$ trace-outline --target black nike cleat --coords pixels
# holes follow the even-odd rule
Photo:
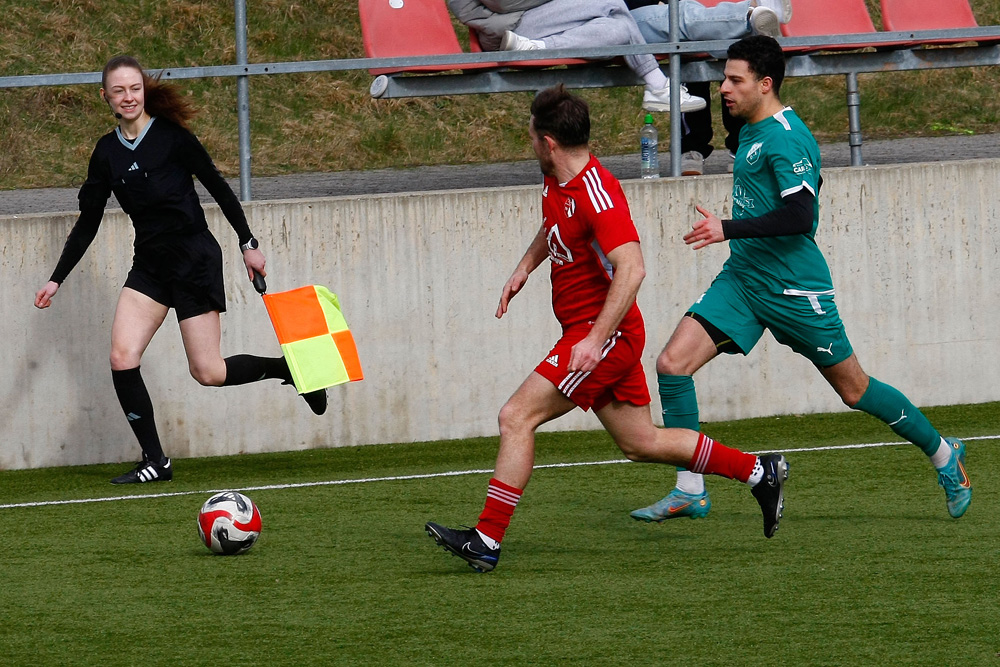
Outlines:
[[[118,485],[125,484],[170,481],[172,478],[172,469],[170,459],[166,457],[164,465],[158,465],[144,460],[137,463],[132,470],[112,479],[110,483]]]
[[[475,570],[479,572],[488,572],[493,570],[498,562],[501,548],[492,549],[485,545],[476,529],[457,530],[448,528],[428,521],[425,527],[425,531],[439,546],[464,560]]]
[[[779,454],[767,454],[759,457],[764,473],[763,478],[750,490],[760,505],[763,516],[763,529],[765,537],[771,538],[777,529],[783,510],[783,487],[788,475],[788,465],[784,456]]]

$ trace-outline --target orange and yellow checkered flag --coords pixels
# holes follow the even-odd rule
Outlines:
[[[297,390],[301,394],[344,383],[362,380],[363,374],[355,342],[341,311],[338,297],[324,286],[312,285],[274,294],[264,294],[263,299]]]

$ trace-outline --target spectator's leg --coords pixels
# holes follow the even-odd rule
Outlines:
[[[713,137],[713,132],[710,101],[710,84],[706,82],[692,82],[687,84],[688,92],[692,95],[705,99],[708,104],[705,109],[699,111],[684,113],[682,122],[684,131],[681,142],[681,152],[686,153],[690,151],[695,151],[701,154],[703,158],[707,158],[713,151],[712,141]]]
[[[685,41],[698,41],[728,39],[738,39],[751,34],[749,20],[750,0],[739,2],[722,2],[713,7],[706,7],[695,0],[680,0],[679,7],[680,38]]]
[[[525,12],[514,32],[530,39],[541,39],[547,48],[578,48],[590,46],[607,46],[646,43],[635,21],[622,0],[590,0],[583,2],[576,0],[553,0]],[[652,54],[625,57],[628,66],[640,76],[644,77],[660,67]]]
[[[738,39],[750,34],[748,17],[750,9],[750,0],[739,2],[724,2],[712,7],[706,7],[695,0],[680,0],[678,33],[681,41]],[[669,4],[661,4],[635,8],[631,13],[646,43],[670,42]]]

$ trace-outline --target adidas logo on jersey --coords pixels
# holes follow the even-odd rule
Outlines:
[[[129,167],[128,171],[135,171],[139,170],[139,166],[138,166],[137,162],[133,162],[133,164]]]
[[[546,359],[546,362],[554,366],[554,367],[558,367],[559,362],[558,357],[558,355],[553,355]]]

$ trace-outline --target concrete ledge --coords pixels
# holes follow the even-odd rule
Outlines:
[[[143,364],[165,450],[172,456],[200,456],[495,435],[497,410],[559,335],[550,307],[546,266],[540,267],[502,321],[493,317],[500,290],[540,223],[540,198],[537,186],[447,192],[262,202],[247,205],[248,214],[267,257],[271,292],[317,282],[337,293],[358,343],[367,380],[331,389],[328,415],[316,418],[290,388],[271,382],[226,389],[201,388],[189,375],[177,326],[172,314],[150,346]],[[832,266],[840,309],[863,367],[871,374],[900,388],[918,405],[999,401],[998,372],[1000,255],[996,185],[1000,180],[1000,160],[825,170],[818,241]],[[0,303],[4,303],[0,331],[7,348],[0,388],[0,469],[136,460],[138,449],[113,393],[107,358],[115,300],[131,262],[132,227],[121,212],[109,212],[95,242],[46,312],[33,309],[32,298],[54,266],[75,215],[0,217]],[[729,213],[731,178],[724,176],[624,182],[643,242],[648,274],[639,299],[649,330],[645,367],[655,389],[654,359],[684,311],[710,283],[729,251],[723,246],[692,252],[681,240],[701,204],[724,215]],[[767,338],[747,359],[717,359],[696,376],[703,420],[847,409],[808,363]],[[234,235],[215,206],[208,206],[210,227],[226,251],[229,312],[223,315],[223,353],[281,354],[261,301],[245,278]],[[561,430],[599,428],[595,417],[576,411],[549,426]],[[733,443],[747,449],[767,447],[767,442]]]

